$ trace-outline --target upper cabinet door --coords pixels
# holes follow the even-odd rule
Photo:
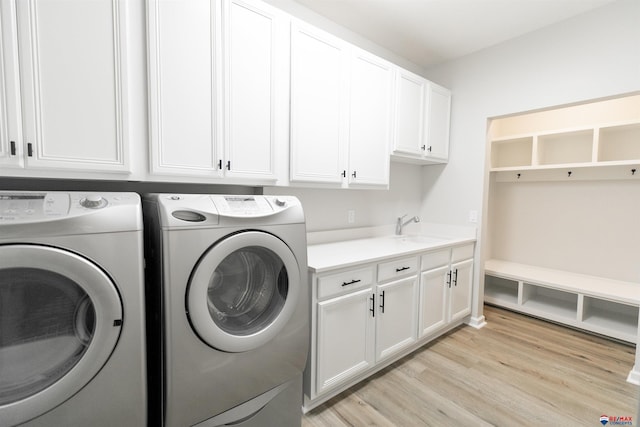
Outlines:
[[[388,186],[389,180],[389,171],[391,131],[391,120],[393,67],[390,63],[357,49],[351,61],[350,98],[349,151],[349,184],[370,184],[384,186]]]
[[[22,146],[21,111],[19,83],[19,74],[15,2],[11,0],[0,0],[0,163],[3,167],[10,166],[23,167]]]
[[[223,164],[221,138],[218,132],[220,108],[222,96],[216,76],[221,63],[219,43],[221,10],[219,1],[203,0],[179,0],[169,1],[149,0],[147,4],[148,24],[150,147],[151,172],[158,174],[187,175],[221,177]]]
[[[286,133],[279,135],[279,130],[287,126],[281,126],[281,120],[288,120],[288,109],[286,103],[288,96],[286,85],[288,81],[288,38],[285,15],[263,3],[245,0],[228,0],[225,4],[224,30],[225,60],[224,88],[225,92],[225,134],[227,159],[225,175],[230,176],[275,179],[275,152],[277,144],[286,144]]]
[[[126,2],[121,0],[32,0],[17,2],[17,15],[21,74],[24,140],[27,148],[27,166],[47,167],[78,170],[129,171],[127,112],[126,22]]]
[[[291,116],[290,180],[300,182],[341,183],[346,172],[346,149],[348,142],[348,65],[349,51],[346,43],[319,30],[296,22],[291,27]]]
[[[427,97],[427,118],[424,144],[426,147],[426,156],[434,161],[447,162],[449,154],[449,140],[451,101],[451,93],[448,89],[429,82]]]
[[[424,104],[425,92],[427,83],[426,79],[402,69],[398,69],[396,76],[396,98],[395,123],[393,145],[393,153],[398,152],[421,156],[424,150],[422,141],[423,139]]]

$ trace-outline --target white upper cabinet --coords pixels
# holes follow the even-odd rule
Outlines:
[[[19,75],[15,3],[10,0],[0,0],[0,28],[2,32],[0,36],[0,165],[5,166],[23,167],[23,161],[20,96],[19,85]]]
[[[0,146],[2,162],[30,168],[82,171],[129,172],[129,165],[127,76],[126,27],[127,2],[115,0],[69,0],[47,1],[43,0],[21,1],[2,0],[0,11],[2,22],[2,81],[4,85],[1,104]],[[16,82],[18,68],[20,85],[19,92]]]
[[[388,186],[389,176],[389,150],[391,134],[392,64],[308,25],[297,22],[292,25],[291,40],[291,153],[290,166],[292,182],[310,182],[344,187],[360,185],[370,187],[384,188]]]
[[[221,10],[219,1],[201,0],[165,1],[151,0],[147,2],[149,57],[149,103],[151,172],[158,174],[178,174],[217,177],[222,175],[222,149],[219,118],[222,97],[219,83],[216,78],[221,61],[219,47]]]
[[[346,166],[346,150],[348,139],[348,99],[345,95],[348,89],[348,78],[349,52],[344,42],[327,34],[294,21],[291,31],[291,117],[290,180],[297,182],[313,182],[341,184]]]
[[[392,159],[397,161],[422,164],[443,163],[448,162],[449,140],[450,110],[451,95],[450,91],[408,71],[398,68],[396,74],[396,99],[394,116],[395,120],[392,155]]]
[[[434,163],[445,163],[448,161],[449,149],[450,115],[451,107],[451,92],[447,89],[429,81],[428,88],[426,115],[427,113],[423,143],[425,147],[425,154],[426,158]]]
[[[237,0],[232,0],[225,3],[223,26],[224,30],[225,60],[224,86],[225,94],[225,127],[226,175],[232,177],[251,177],[275,180],[275,154],[278,144],[286,146],[286,125],[283,132],[279,122],[287,118],[288,112],[287,70],[289,62],[287,23],[282,13],[262,3]]]
[[[391,137],[392,87],[393,72],[391,64],[363,51],[357,51],[352,57],[350,88],[349,157],[349,184],[371,184],[383,186],[388,186],[389,180],[389,150]]]
[[[425,101],[427,80],[421,77],[402,69],[398,69],[396,73],[396,99],[395,122],[395,129],[393,141],[393,153],[405,153],[412,156],[421,157],[424,153],[423,142],[422,144],[425,113]]]
[[[286,145],[286,126],[280,123],[288,118],[288,42],[285,15],[262,2],[234,0],[219,1],[199,0],[181,0],[169,2],[151,0],[148,4],[150,127],[151,172],[155,174],[195,176],[215,178],[230,177],[258,182],[275,180],[275,159],[276,145]]]

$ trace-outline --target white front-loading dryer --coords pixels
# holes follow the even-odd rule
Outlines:
[[[146,195],[143,200],[148,246],[147,255],[148,295],[157,295],[149,310],[156,323],[148,326],[152,335],[149,357],[150,375],[160,381],[150,386],[152,405],[163,409],[150,412],[149,419],[157,425],[172,427],[196,426],[205,427],[229,424],[244,426],[299,426],[301,422],[301,376],[305,366],[309,345],[309,299],[304,215],[299,201],[293,197],[200,195],[164,195]]]
[[[0,426],[63,426],[67,427],[104,426],[146,426],[146,377],[144,335],[144,303],[142,221],[140,197],[133,193],[13,192],[1,191],[0,196]]]

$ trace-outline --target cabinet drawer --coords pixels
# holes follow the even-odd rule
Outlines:
[[[474,254],[474,244],[471,244],[463,246],[452,248],[452,253],[451,262],[453,263],[464,260],[473,258]]]
[[[370,286],[374,280],[374,274],[373,265],[368,267],[340,272],[332,274],[325,275],[318,278],[318,299],[321,299],[337,295],[344,292],[359,289],[363,287]]]
[[[390,279],[416,274],[418,269],[418,264],[417,257],[412,257],[408,258],[404,258],[378,264],[378,281],[384,281]]]
[[[450,257],[450,249],[445,249],[424,254],[421,258],[421,270],[425,271],[440,267],[449,265]]]

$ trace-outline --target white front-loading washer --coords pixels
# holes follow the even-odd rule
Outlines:
[[[306,231],[302,206],[295,197],[157,194],[145,196],[143,202],[147,239],[147,287],[152,323],[148,325],[151,335],[149,358],[150,377],[158,381],[150,386],[150,408],[158,407],[149,414],[150,423],[171,427],[232,425],[243,426],[300,426],[302,397],[301,379],[309,349],[309,303],[306,246]]]
[[[0,191],[0,426],[131,427],[146,426],[146,377],[144,331],[144,292],[142,216],[140,196],[133,193],[26,192]]]

